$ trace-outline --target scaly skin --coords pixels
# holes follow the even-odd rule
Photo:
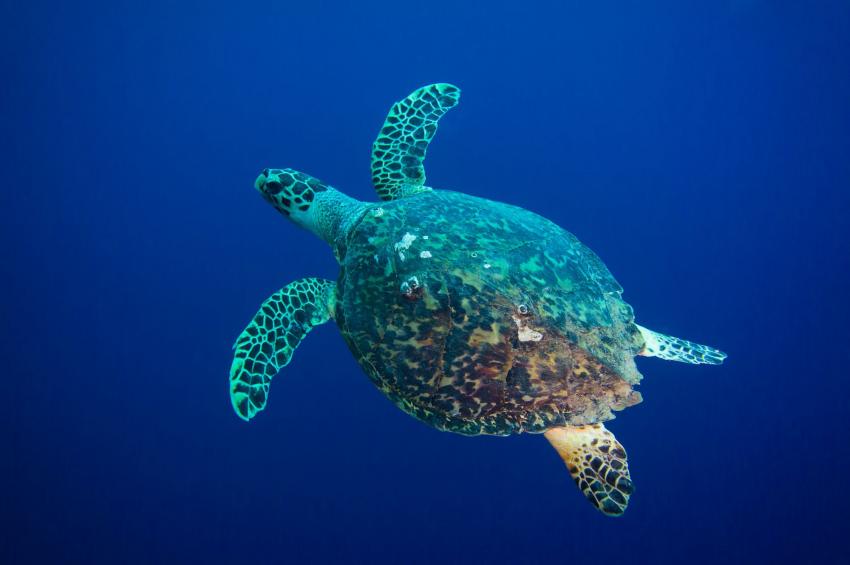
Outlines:
[[[392,106],[373,146],[371,167],[373,183],[381,200],[393,200],[421,191],[426,179],[424,164],[427,149],[436,132],[440,118],[458,103],[461,90],[452,84],[439,83],[422,87]]]
[[[306,278],[289,284],[266,300],[251,322],[237,339],[234,345],[234,356],[230,376],[232,405],[237,414],[247,422],[265,408],[271,380],[289,361],[301,341],[312,328],[329,320],[335,308],[335,282],[315,278]]]

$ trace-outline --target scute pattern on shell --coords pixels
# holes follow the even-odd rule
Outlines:
[[[640,395],[630,386],[640,380],[633,358],[643,345],[629,306],[620,297],[621,289],[601,261],[572,235],[540,216],[519,208],[450,191],[433,191],[382,204],[368,211],[350,235],[339,281],[336,319],[351,350],[373,382],[404,411],[440,429],[473,435],[545,431],[552,426],[588,424],[613,418],[612,412],[640,402]]]

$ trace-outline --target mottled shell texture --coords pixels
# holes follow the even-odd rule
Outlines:
[[[373,206],[351,232],[342,251],[336,319],[351,350],[373,382],[404,411],[438,428],[471,435],[539,432],[558,425],[595,423],[613,418],[612,412],[641,401],[631,386],[641,380],[633,359],[643,344],[630,307],[621,300],[621,288],[597,256],[570,234],[544,218],[523,209],[454,192],[434,190]]]

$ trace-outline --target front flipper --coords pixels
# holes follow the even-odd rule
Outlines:
[[[393,105],[379,134],[373,145],[371,170],[373,183],[381,200],[393,200],[418,191],[425,181],[424,161],[427,148],[436,132],[438,120],[459,102],[460,89],[450,84],[438,83],[420,88],[401,101]]]
[[[721,364],[727,356],[724,352],[708,346],[698,344],[682,339],[659,333],[637,325],[640,332],[644,339],[645,344],[639,355],[694,364]]]
[[[230,391],[232,405],[239,416],[247,421],[265,408],[270,381],[283,366],[287,365],[303,337],[314,327],[328,321],[333,314],[336,286],[334,282],[315,278],[307,278],[291,283],[267,299],[251,322],[237,339],[234,348],[235,352],[230,374]]]
[[[630,479],[626,452],[610,431],[600,423],[584,426],[570,426],[550,429],[543,434],[562,458],[574,480],[588,500],[600,511],[609,516],[619,516],[624,513],[633,490],[633,485]]]

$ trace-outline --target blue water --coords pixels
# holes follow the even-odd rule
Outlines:
[[[1,355],[5,385],[0,420],[0,563],[720,563],[835,562],[847,554],[850,315],[850,9],[846,2],[726,0],[718,2],[619,3],[447,2],[271,2],[3,3],[0,7],[0,127]],[[390,104],[424,83],[451,81],[464,89],[460,106],[445,117],[426,160],[429,184],[517,204],[547,216],[593,247],[619,280],[642,325],[723,348],[730,356],[722,367],[692,366],[640,358],[644,401],[608,424],[628,450],[636,492],[623,519],[605,518],[584,501],[556,454],[542,437],[468,438],[432,430],[394,408],[363,375],[332,323],[313,331],[272,386],[269,408],[247,425],[230,408],[227,380],[233,341],[268,294],[300,276],[337,276],[330,248],[278,215],[252,188],[263,167],[297,167],[361,199],[370,199],[369,149]]]

